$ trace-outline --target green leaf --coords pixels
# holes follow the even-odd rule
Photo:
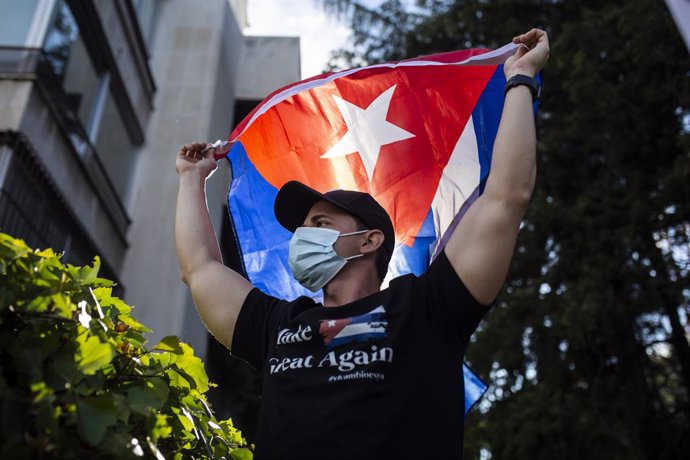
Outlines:
[[[147,416],[151,409],[159,411],[168,398],[169,388],[165,381],[160,378],[155,377],[144,380],[141,386],[136,386],[129,389],[128,394],[130,407],[135,411]]]
[[[79,369],[87,375],[91,375],[109,365],[111,361],[116,354],[113,344],[101,342],[97,336],[90,336],[83,342],[78,339],[79,344],[77,356],[77,360],[79,364]]]
[[[31,250],[23,240],[13,238],[6,234],[0,234],[0,258],[10,262],[22,257],[31,252]]]
[[[34,254],[41,258],[36,264],[35,270],[38,276],[49,283],[47,284],[51,286],[58,287],[61,280],[61,273],[64,269],[64,267],[57,256],[51,248]]]
[[[89,266],[77,267],[70,265],[67,266],[66,270],[72,278],[78,283],[82,285],[86,285],[94,283],[98,279],[97,275],[100,268],[100,259],[97,255],[94,259],[93,266]]]
[[[132,308],[123,301],[117,297],[112,296],[112,287],[106,286],[108,287],[99,287],[92,289],[93,294],[101,305],[102,307],[110,306],[114,307],[118,312],[120,314],[127,314],[131,312]]]
[[[236,448],[238,449],[233,449],[230,453],[230,455],[231,459],[236,460],[252,460],[253,458],[253,454],[249,449],[243,448]]]
[[[152,329],[148,328],[137,321],[131,316],[127,314],[118,314],[118,319],[125,324],[131,329],[137,331],[146,333],[148,332],[152,332]]]
[[[110,297],[110,305],[117,309],[120,314],[128,314],[132,311],[132,307],[130,306],[121,299],[117,297]]]
[[[174,336],[167,336],[160,341],[157,345],[152,348],[155,350],[167,352],[171,352],[175,354],[183,354],[184,351],[178,337]]]
[[[178,420],[182,425],[184,429],[191,432],[194,428],[194,421],[190,413],[184,408],[173,407],[172,409],[174,414],[176,415]]]
[[[205,393],[209,388],[208,376],[205,371],[203,363],[200,359],[193,354],[193,349],[188,345],[183,343],[179,343],[182,353],[181,355],[177,355],[177,359],[173,361],[174,366],[166,371],[171,381],[171,386],[178,386],[184,388],[189,388],[197,390],[201,393]]]
[[[171,387],[176,387],[180,388],[191,389],[195,388],[196,384],[193,378],[189,376],[182,370],[175,366],[175,367],[166,370],[166,374],[170,380]]]
[[[52,248],[48,248],[43,250],[35,252],[36,255],[42,258],[47,259],[58,259],[57,255]]]
[[[184,353],[175,363],[175,367],[180,369],[184,374],[193,380],[192,388],[194,388],[201,393],[205,393],[209,388],[208,376],[205,371],[203,361],[193,354],[193,350],[188,344],[180,343]]]
[[[59,316],[63,318],[71,318],[73,313],[75,309],[70,297],[63,294],[59,293],[51,296],[53,307],[54,312]]]
[[[156,414],[155,417],[153,426],[150,430],[154,441],[163,438],[163,439],[168,438],[173,434],[173,430],[168,421],[169,417],[163,414]]]
[[[225,434],[225,439],[232,444],[239,445],[246,445],[241,433],[238,429],[233,426],[231,418],[220,422],[219,423]]]
[[[78,417],[78,430],[81,436],[87,443],[93,447],[97,446],[101,441],[108,428],[116,424],[118,416],[117,405],[113,399],[107,395],[103,395],[85,399],[77,403]]]
[[[124,336],[130,341],[135,348],[139,348],[144,346],[147,341],[145,336],[133,330],[130,329],[125,332]]]
[[[30,312],[40,313],[44,313],[48,311],[50,306],[52,302],[50,297],[41,296],[37,296],[25,303],[23,310]]]
[[[31,391],[34,395],[34,403],[40,402],[44,398],[48,397],[51,399],[54,394],[54,390],[47,385],[46,382],[41,381],[36,383],[32,384],[30,388]]]

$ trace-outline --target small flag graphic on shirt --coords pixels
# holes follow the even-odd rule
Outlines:
[[[320,325],[319,332],[323,336],[325,345],[329,349],[348,343],[382,339],[386,336],[387,320],[384,319],[385,309],[382,305],[362,315],[341,319],[320,320]]]

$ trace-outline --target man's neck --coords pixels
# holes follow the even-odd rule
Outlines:
[[[341,306],[375,293],[380,290],[380,283],[375,273],[371,273],[367,270],[358,269],[353,266],[347,266],[339,274],[324,287],[324,307],[330,307]]]

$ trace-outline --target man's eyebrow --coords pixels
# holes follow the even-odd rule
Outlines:
[[[333,217],[329,214],[324,212],[320,212],[310,217],[309,221],[314,221],[319,219],[322,218],[329,218]]]

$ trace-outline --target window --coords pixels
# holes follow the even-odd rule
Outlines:
[[[135,169],[137,156],[117,106],[109,92],[106,98],[102,116],[96,137],[95,145],[98,156],[119,196],[123,203],[127,201],[131,178]]]
[[[25,45],[35,12],[39,0],[0,0],[0,11],[4,12],[0,17],[0,45],[9,46],[21,46]],[[13,14],[6,14],[9,10]]]
[[[65,1],[57,2],[53,18],[46,35],[43,58],[41,64],[41,72],[44,80],[52,86],[54,99],[62,109],[76,115],[81,125],[83,134],[89,133],[98,122],[95,116],[99,90],[102,90],[101,80],[106,77],[105,72],[97,72],[90,58],[87,50],[80,36],[76,21]]]
[[[137,15],[142,33],[142,34],[147,45],[151,50],[151,47],[157,21],[160,0],[134,0],[134,4]]]

